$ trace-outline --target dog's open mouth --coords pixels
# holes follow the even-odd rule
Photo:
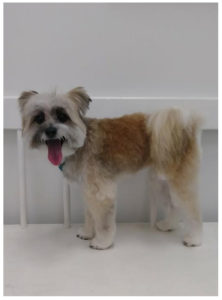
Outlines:
[[[62,146],[65,140],[65,138],[63,137],[60,139],[50,139],[46,141],[46,144],[48,148],[48,158],[51,163],[56,166],[61,164],[62,160]]]

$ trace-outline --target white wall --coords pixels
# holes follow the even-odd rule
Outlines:
[[[217,4],[15,4],[4,4],[4,86],[5,102],[7,101],[5,117],[4,170],[4,210],[6,223],[18,223],[18,183],[16,141],[16,131],[6,129],[16,127],[17,121],[10,127],[17,116],[14,106],[14,100],[22,90],[29,89],[40,91],[47,91],[57,87],[65,91],[77,85],[84,85],[92,97],[111,97],[111,102],[114,97],[146,97],[154,99],[147,103],[147,109],[155,107],[158,97],[162,97],[162,104],[172,105],[171,98],[178,99],[178,105],[186,105],[185,99],[195,99],[188,105],[199,111],[209,111],[206,129],[217,129],[217,106],[213,100],[217,98]],[[46,161],[45,153],[26,151],[27,163],[28,199],[29,219],[30,223],[53,223],[62,222],[61,174]],[[203,134],[204,157],[201,170],[201,195],[205,221],[217,221],[217,130],[205,130]],[[144,170],[135,177],[130,177],[122,180],[118,194],[118,221],[145,221],[148,215],[148,204],[146,190],[146,178]],[[82,205],[79,187],[74,184],[72,192],[72,218],[74,222],[82,221]],[[104,99],[98,112],[92,107],[93,116],[109,115],[114,116],[120,112],[118,105],[114,105],[108,111]],[[127,102],[121,102],[121,112],[144,109],[135,99],[129,109]]]
[[[5,34],[4,41],[5,94],[10,96],[19,94],[23,89],[48,90],[57,86],[65,90],[77,85],[84,85],[92,96],[158,96],[210,97],[217,97],[217,4],[52,4],[12,4],[5,4],[4,27]]]

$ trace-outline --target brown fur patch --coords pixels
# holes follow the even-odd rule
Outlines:
[[[150,136],[147,130],[147,116],[138,113],[138,114],[127,115],[119,118],[111,119],[87,119],[87,126],[88,130],[87,139],[87,148],[99,165],[111,174],[115,175],[120,172],[125,172],[129,171],[134,172],[146,166],[150,161]]]

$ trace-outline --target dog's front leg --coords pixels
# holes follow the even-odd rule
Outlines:
[[[90,245],[91,248],[96,249],[106,249],[112,246],[113,244],[116,231],[115,216],[115,207],[114,200],[108,198],[103,200],[95,199],[96,204],[95,202],[93,209],[92,207],[92,213],[94,221],[95,229],[95,237],[91,240]]]
[[[87,185],[85,192],[85,200],[87,205],[87,209],[88,209],[93,220],[95,236],[90,243],[90,247],[94,249],[105,249],[110,248],[113,244],[116,231],[115,216],[115,197],[116,187],[115,183],[111,182],[104,181],[99,185],[97,180],[96,189],[92,188],[94,185]]]
[[[85,211],[85,222],[83,226],[78,230],[77,237],[84,240],[89,240],[93,238],[95,234],[94,226],[94,222],[91,214],[88,208]]]

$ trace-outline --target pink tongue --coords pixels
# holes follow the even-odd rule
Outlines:
[[[55,165],[59,165],[61,163],[62,159],[62,150],[61,152],[62,146],[60,140],[56,139],[52,140],[48,140],[47,142],[48,150],[48,158],[51,163]]]

